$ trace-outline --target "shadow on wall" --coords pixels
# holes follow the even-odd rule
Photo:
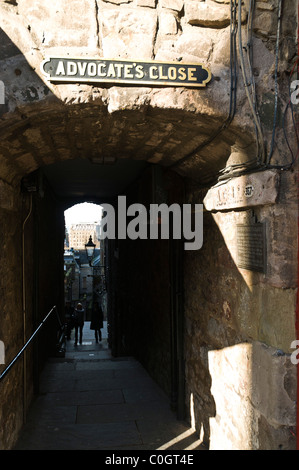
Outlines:
[[[17,185],[23,176],[34,171],[41,165],[42,161],[50,163],[54,160],[49,145],[44,145],[38,130],[39,125],[47,116],[49,112],[49,102],[61,106],[60,100],[54,96],[48,87],[39,77],[36,72],[30,65],[23,54],[1,28],[0,31],[0,57],[1,65],[0,80],[4,84],[5,100],[4,104],[0,106],[0,128],[2,147],[0,153],[0,178],[10,184]],[[28,151],[28,146],[39,142],[35,154]],[[48,106],[44,110],[42,102],[44,98],[48,100]]]
[[[208,110],[203,102],[208,100],[212,90],[208,87],[199,91],[195,89],[157,88],[104,85],[69,83],[50,84],[43,76],[39,68],[44,58],[33,40],[26,27],[24,33],[27,37],[24,41],[29,51],[23,54],[2,30],[1,35],[0,59],[2,63],[0,80],[4,82],[6,102],[0,109],[0,125],[2,141],[0,152],[0,177],[11,184],[16,177],[23,176],[43,167],[59,162],[76,159],[85,159],[95,163],[115,160],[115,154],[121,159],[132,158],[137,161],[147,161],[153,164],[159,163],[169,166],[194,152],[207,138],[222,126],[228,111],[225,106],[215,109],[212,104]],[[247,149],[252,142],[252,137],[240,133],[240,129],[233,127],[223,131],[223,139],[213,140],[212,151],[204,152],[191,162],[180,167],[180,170],[201,180],[211,180],[217,171],[223,168],[231,152],[231,146],[241,141]],[[52,51],[46,47],[43,51]]]
[[[276,256],[274,238],[281,237],[280,249],[291,244],[287,234],[277,234],[278,227],[272,214],[273,208],[256,208],[257,219],[267,224],[266,246],[268,254],[267,273],[261,273],[238,268],[237,261],[236,224],[251,224],[251,210],[212,213],[204,212],[204,245],[198,252],[187,252],[185,258],[185,311],[186,401],[190,422],[204,443],[212,450],[295,449],[296,403],[296,367],[291,363],[290,346],[296,334],[294,321],[295,303],[294,289],[285,289],[290,283],[288,275],[281,272],[280,285],[277,285],[276,269],[279,264]],[[291,256],[283,262],[289,265],[285,273],[295,270]],[[286,221],[292,212],[284,210]],[[289,225],[290,233],[294,233]]]
[[[289,286],[277,286],[269,281],[269,277],[259,273],[247,274],[238,270],[231,252],[235,236],[234,229],[237,222],[245,223],[249,214],[245,211],[238,213],[229,213],[218,217],[219,230],[210,214],[205,214],[204,246],[200,251],[185,253],[186,373],[187,388],[186,399],[192,424],[201,434],[204,442],[210,443],[210,448],[234,448],[243,449],[292,448],[294,440],[294,369],[290,363],[289,347],[294,337],[294,293]],[[5,86],[6,105],[0,105],[1,131],[0,178],[13,185],[18,185],[21,178],[42,166],[69,159],[96,157],[93,148],[97,152],[103,142],[107,141],[107,132],[113,129],[117,134],[110,133],[111,138],[124,133],[122,113],[109,121],[106,107],[101,96],[96,100],[91,100],[92,89],[82,86],[80,98],[75,84],[69,88],[77,93],[67,104],[87,100],[78,107],[66,106],[65,102],[54,95],[31,67],[24,56],[5,34],[1,31],[1,60],[8,58],[0,77]],[[157,125],[144,118],[143,112],[132,111],[133,119],[129,128],[128,155],[133,154],[130,144],[140,138],[144,143],[144,132],[150,138]],[[162,110],[161,116],[167,116],[170,122],[162,137],[167,141],[177,130],[172,111]],[[260,220],[273,220],[273,215],[271,209],[257,212]],[[176,116],[184,117],[183,111],[178,109]],[[196,126],[193,130],[197,135],[201,128]],[[287,211],[282,221],[280,227],[289,215]],[[136,136],[137,123],[141,133]],[[82,126],[83,117],[88,125]],[[109,151],[116,152],[112,144]],[[100,123],[106,119],[106,126]],[[149,154],[142,154],[145,160]],[[86,139],[82,141],[84,130]]]

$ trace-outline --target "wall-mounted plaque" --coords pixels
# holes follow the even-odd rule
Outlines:
[[[238,267],[253,271],[265,273],[266,271],[266,228],[265,223],[253,223],[251,224],[237,224],[237,263]]]
[[[275,204],[278,196],[279,182],[279,175],[276,171],[266,170],[266,171],[244,175],[232,179],[225,182],[220,183],[213,187],[208,191],[204,201],[205,208],[209,211],[225,211],[237,209],[240,209],[271,204]]]
[[[204,87],[211,79],[211,72],[202,65],[197,63],[189,64],[172,62],[168,63],[155,61],[147,61],[100,59],[82,58],[67,58],[51,57],[44,60],[41,65],[41,69],[49,81],[57,82],[98,83],[116,83],[131,84],[143,86],[144,85],[196,87]]]

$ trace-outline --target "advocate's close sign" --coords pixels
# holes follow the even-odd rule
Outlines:
[[[44,60],[41,66],[42,71],[46,76],[49,81],[58,82],[124,83],[123,84],[169,86],[198,87],[204,87],[211,79],[211,72],[201,64],[188,64],[172,62],[168,63],[152,61],[148,62],[124,60],[101,59],[67,58],[52,57]]]

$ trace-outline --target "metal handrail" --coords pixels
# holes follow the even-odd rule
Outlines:
[[[53,306],[51,309],[31,336],[21,349],[14,358],[8,365],[0,375],[0,382],[6,375],[13,366],[22,355],[28,346],[37,334],[42,327],[53,312],[54,311],[56,311],[57,316],[60,327],[62,326],[61,321],[58,314],[57,307]]]

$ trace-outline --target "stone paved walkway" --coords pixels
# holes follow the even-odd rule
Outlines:
[[[177,421],[175,414],[170,409],[169,400],[161,390],[152,380],[143,367],[133,358],[129,357],[113,359],[107,346],[105,329],[102,343],[96,345],[88,324],[85,323],[83,335],[83,345],[75,347],[72,340],[67,343],[67,351],[64,358],[54,358],[48,361],[43,372],[40,383],[40,392],[32,406],[15,450],[93,450],[97,449],[116,450],[195,450],[200,449],[200,443],[197,436],[186,423]]]

